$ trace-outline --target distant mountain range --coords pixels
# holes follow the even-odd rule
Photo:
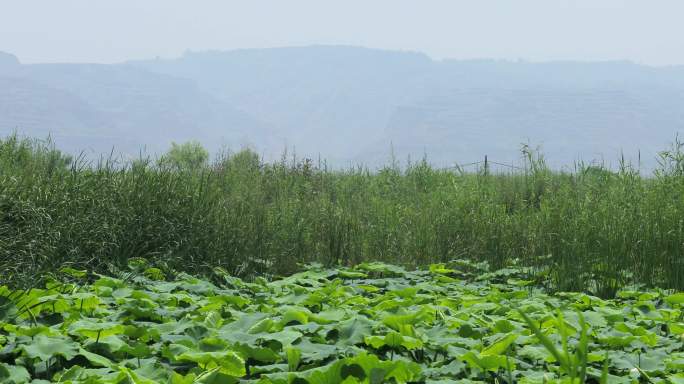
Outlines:
[[[93,154],[117,151],[137,155],[143,147],[149,154],[165,150],[171,141],[199,140],[213,151],[226,147],[237,149],[248,144],[270,159],[277,158],[286,147],[302,156],[327,158],[334,164],[364,163],[374,165],[388,162],[391,151],[399,161],[427,156],[431,162],[440,165],[478,161],[486,154],[495,161],[510,163],[518,160],[520,143],[540,144],[552,165],[569,164],[581,158],[586,161],[605,159],[614,163],[622,150],[629,159],[641,154],[644,167],[653,167],[655,154],[673,141],[677,132],[684,132],[684,67],[646,67],[627,62],[564,62],[534,63],[485,60],[467,61],[435,61],[422,54],[337,46],[303,47],[188,53],[179,59],[135,61],[108,65],[86,64],[21,64],[13,55],[0,53],[0,133],[14,132],[44,138],[50,133],[60,147],[72,152],[84,149]]]

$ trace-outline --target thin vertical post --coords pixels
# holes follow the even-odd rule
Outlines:
[[[485,176],[487,176],[489,172],[488,171],[488,159],[487,155],[485,155],[484,160],[484,172]]]

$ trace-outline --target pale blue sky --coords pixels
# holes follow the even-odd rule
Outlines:
[[[425,52],[435,58],[482,58],[521,59],[537,61],[558,60],[626,60],[655,65],[684,64],[684,0],[343,0],[82,0],[0,0],[0,50],[14,53],[24,62],[114,62],[128,59],[179,56],[187,49],[193,50],[251,48],[319,44],[341,44]]]

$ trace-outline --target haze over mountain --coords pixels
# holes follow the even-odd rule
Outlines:
[[[361,161],[372,165],[388,162],[391,147],[398,159],[427,157],[439,166],[480,160],[486,153],[492,160],[510,163],[519,158],[520,143],[540,144],[552,164],[569,164],[580,158],[588,161],[603,158],[615,162],[621,150],[632,159],[640,149],[644,167],[653,167],[655,154],[673,141],[677,132],[684,131],[684,66],[650,67],[624,62],[560,62],[538,63],[483,60],[466,61],[434,60],[420,53],[377,50],[342,46],[315,46],[307,47],[204,52],[189,52],[179,59],[135,61],[116,64],[21,64],[14,56],[0,53],[0,133],[13,132],[40,137],[51,134],[59,146],[68,150],[90,149],[94,153],[116,150],[136,155],[144,145],[150,153],[166,149],[171,141],[198,139],[213,151],[224,145],[236,149],[249,144],[269,158],[277,158],[286,146],[293,147],[300,156],[321,157],[340,165]]]

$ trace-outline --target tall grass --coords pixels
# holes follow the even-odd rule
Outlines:
[[[624,163],[619,172],[578,164],[574,172],[551,172],[539,155],[527,150],[527,169],[510,174],[464,173],[433,169],[424,160],[401,169],[394,164],[378,171],[357,168],[333,172],[308,161],[286,160],[264,165],[254,153],[244,151],[220,157],[212,165],[190,171],[172,170],[142,161],[122,165],[106,161],[93,165],[65,160],[47,144],[10,137],[0,142],[0,277],[13,283],[30,282],[37,276],[66,266],[103,270],[112,264],[123,264],[132,257],[144,257],[188,272],[201,273],[220,266],[237,275],[282,274],[295,270],[301,263],[352,264],[372,259],[414,265],[463,258],[485,260],[497,267],[513,263],[531,267],[546,276],[556,290],[584,290],[607,296],[621,286],[632,283],[684,289],[684,159],[680,144],[661,154],[662,166],[653,176],[644,177]]]

